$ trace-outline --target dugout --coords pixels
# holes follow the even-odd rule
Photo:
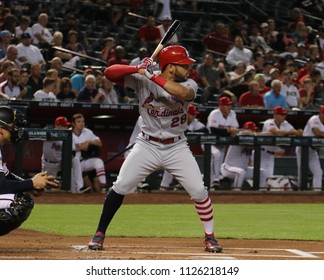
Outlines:
[[[83,103],[53,102],[33,101],[0,101],[4,105],[9,105],[21,110],[25,113],[30,124],[30,130],[41,131],[47,126],[52,123],[57,116],[65,115],[69,120],[74,113],[82,113],[85,117],[86,125],[96,133],[101,139],[103,143],[100,156],[106,163],[107,181],[112,182],[116,177],[124,158],[122,151],[126,148],[135,123],[138,117],[138,105],[134,104],[111,104],[107,105]],[[13,154],[12,147],[6,147],[6,153],[5,157],[9,168],[24,177],[30,176],[40,171],[40,160],[42,153],[42,140],[36,139],[32,141],[28,141]],[[276,165],[275,174],[290,175],[296,175],[296,161],[293,152],[293,147],[289,145],[283,145],[285,148],[282,153],[276,157]],[[252,109],[232,108],[236,113],[240,125],[247,121],[254,121],[260,128],[266,119],[270,118],[273,114],[272,110],[264,109]],[[316,111],[295,111],[289,110],[287,116],[287,120],[297,129],[302,129],[311,116],[319,113]],[[191,140],[190,146],[200,166],[201,170],[205,170],[208,165],[199,143]],[[215,107],[209,106],[201,106],[197,105],[197,109],[200,111],[199,118],[203,123],[206,123],[208,115]],[[160,180],[158,176],[153,180]]]

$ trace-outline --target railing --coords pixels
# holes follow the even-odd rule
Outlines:
[[[236,137],[226,137],[209,134],[194,132],[190,132],[186,135],[189,144],[202,144],[205,146],[204,151],[204,182],[206,186],[210,186],[210,173],[211,151],[211,145],[218,145],[222,146],[227,145],[243,145],[254,146],[254,160],[253,189],[259,189],[261,152],[261,146],[301,146],[302,150],[301,158],[300,177],[300,189],[305,190],[307,185],[308,175],[308,167],[309,147],[324,147],[324,138],[316,137],[279,136],[263,135],[240,135]]]

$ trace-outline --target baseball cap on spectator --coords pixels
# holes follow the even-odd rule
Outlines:
[[[274,107],[273,112],[274,114],[285,115],[287,114],[287,111],[281,106],[276,106],[278,107]]]
[[[63,116],[60,116],[55,119],[55,124],[57,124],[63,126],[67,126],[72,125],[70,124],[72,123],[68,122],[67,118]]]
[[[194,115],[195,116],[199,114],[200,113],[193,104],[190,104],[188,107],[187,113],[191,115]]]
[[[218,104],[219,105],[232,105],[235,103],[228,97],[224,96],[220,98],[219,97]]]
[[[271,75],[276,72],[280,72],[281,71],[277,68],[272,68],[269,72],[270,76]]]
[[[305,48],[306,47],[304,43],[301,42],[297,44],[297,47],[300,48]]]
[[[324,113],[324,105],[323,105],[321,106],[320,107],[320,113]]]
[[[261,23],[260,27],[262,28],[269,27],[268,23],[264,22],[262,23]]]
[[[22,39],[31,39],[31,35],[27,32],[23,32],[25,33],[22,33],[21,38]]]
[[[0,32],[0,38],[7,37],[11,37],[12,35],[12,33],[8,30],[4,30]]]
[[[248,65],[246,68],[246,72],[248,72],[254,70],[255,71],[256,70],[254,66],[252,65]]]
[[[246,121],[243,125],[244,130],[245,129],[252,130],[258,130],[258,128],[254,122],[250,121],[247,122]]]
[[[235,67],[245,67],[246,65],[243,61],[239,60],[241,61],[237,61],[235,65]]]

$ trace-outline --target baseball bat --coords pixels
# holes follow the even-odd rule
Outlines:
[[[88,59],[99,62],[105,65],[107,65],[107,62],[97,58],[83,54],[66,49],[61,47],[53,46],[51,47],[54,49],[60,51],[65,52],[78,56],[82,58]]]
[[[123,154],[127,151],[131,149],[132,149],[135,144],[135,143],[130,146],[126,148],[110,158],[106,159],[104,162],[104,164],[106,164],[111,161]]]
[[[146,19],[147,21],[147,17],[143,16],[142,15],[131,12],[128,12],[129,17],[130,16],[137,17],[142,19]]]
[[[181,21],[177,20],[175,20],[168,29],[159,43],[155,49],[151,56],[151,57],[154,61],[158,55],[167,43],[172,37],[179,28],[181,25]],[[140,74],[144,75],[145,70],[144,69],[140,69],[139,72]]]

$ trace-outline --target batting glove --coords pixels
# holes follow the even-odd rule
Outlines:
[[[148,73],[153,74],[153,59],[149,57],[145,57],[140,63],[138,66],[138,69],[143,69],[145,71],[150,72]]]

